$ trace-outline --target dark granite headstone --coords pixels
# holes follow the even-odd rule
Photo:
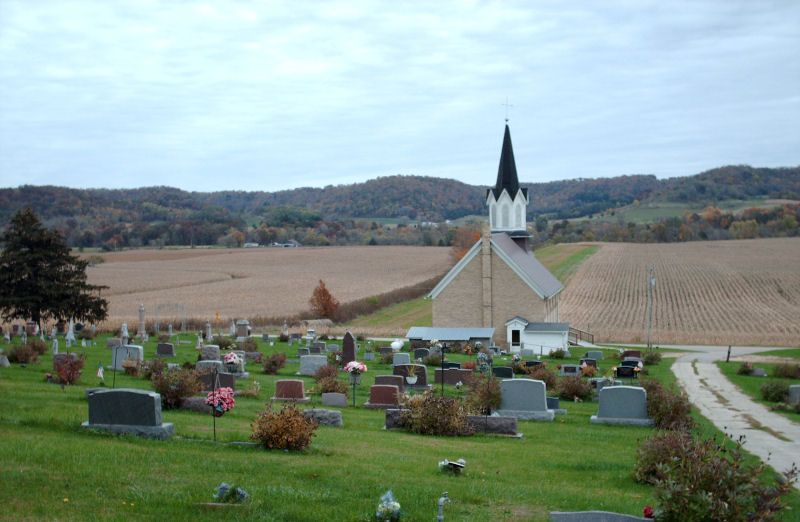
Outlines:
[[[306,418],[316,421],[319,425],[339,427],[343,427],[343,419],[342,414],[339,410],[315,409],[309,409],[302,412]]]
[[[444,373],[444,384],[454,385],[460,382],[465,385],[474,377],[474,373],[470,370],[457,368],[445,368]],[[434,371],[435,375],[435,384],[441,384],[442,380],[442,369],[437,367]]]
[[[235,390],[235,376],[231,373],[217,373],[218,383],[217,388],[228,387]],[[213,372],[203,372],[198,374],[198,378],[202,384],[202,391],[207,392],[213,390]]]
[[[171,343],[158,343],[156,349],[156,356],[161,357],[175,357],[176,355],[174,345]]]
[[[593,366],[591,367],[597,368],[597,361],[593,359],[585,358],[584,359],[580,359],[579,364],[584,364],[584,363],[588,366]]]
[[[381,346],[383,347],[379,347],[379,352],[381,356],[388,354],[392,354],[393,353],[393,349],[389,346]]]
[[[632,357],[641,358],[641,351],[635,350],[625,350],[627,351],[623,351],[622,356],[623,359],[627,357]]]
[[[414,350],[414,360],[423,359],[427,358],[430,354],[430,350],[427,348],[419,348]]]
[[[417,377],[417,382],[413,384],[409,384],[406,380],[406,386],[415,389],[426,388],[428,387],[427,378],[427,368],[423,365],[398,365],[393,367],[393,375],[399,375],[405,378],[405,377],[409,375],[409,372],[413,372]]]
[[[446,362],[446,361],[442,363],[442,366],[446,369],[459,369],[461,368],[461,364],[456,362]]]
[[[529,368],[543,366],[544,363],[541,361],[535,360],[537,361],[525,361],[525,367]]]
[[[635,367],[639,366],[638,365],[638,361],[636,360],[624,360],[626,361],[621,361],[618,366]]]
[[[637,372],[635,371],[635,367],[631,366],[618,366],[616,372],[616,377],[619,378],[631,378],[629,379],[637,378]]]
[[[89,410],[89,421],[82,424],[82,427],[163,439],[173,435],[174,429],[172,423],[162,423],[161,410],[161,396],[157,393],[134,389],[104,389],[93,392],[88,396]]]
[[[342,366],[356,359],[356,343],[354,337],[349,331],[345,333],[342,344],[342,351],[341,362]]]
[[[492,372],[495,377],[503,379],[513,379],[514,377],[513,368],[504,366],[498,366],[492,368]]]

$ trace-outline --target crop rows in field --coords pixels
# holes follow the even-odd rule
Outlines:
[[[227,325],[231,319],[263,317],[284,317],[308,310],[308,301],[319,280],[324,280],[331,293],[342,303],[386,292],[423,281],[446,271],[450,265],[449,248],[385,246],[276,249],[187,250],[169,251],[148,250],[105,254],[106,262],[89,268],[89,282],[109,286],[102,294],[110,301],[108,326],[117,327],[123,320],[135,325],[140,303],[145,305],[148,320],[153,319],[157,306],[184,305],[187,318],[213,319],[218,312]]]
[[[605,244],[578,269],[561,296],[561,317],[573,326],[591,331],[598,340],[625,342],[645,342],[647,333],[647,266],[654,265],[656,278],[653,312],[653,342],[667,344],[771,345],[794,346],[800,344],[800,239],[787,239],[699,242],[673,244]]]

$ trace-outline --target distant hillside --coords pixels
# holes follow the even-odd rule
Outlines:
[[[17,210],[30,205],[48,225],[61,229],[71,244],[81,246],[115,245],[130,246],[153,244],[240,244],[245,241],[277,241],[293,238],[309,244],[392,243],[448,244],[452,238],[443,231],[410,237],[407,233],[375,231],[374,225],[345,223],[354,218],[406,218],[410,220],[435,222],[484,213],[485,186],[473,186],[449,179],[400,175],[379,178],[356,184],[271,192],[190,192],[168,187],[150,187],[135,189],[74,189],[50,186],[28,186],[0,189],[0,225],[4,226]],[[800,167],[770,169],[745,166],[726,166],[693,176],[660,180],[649,174],[596,179],[579,179],[542,183],[523,183],[530,193],[529,220],[542,215],[551,220],[589,216],[637,202],[662,202],[713,203],[720,200],[764,198],[800,199]],[[313,234],[297,232],[298,227],[314,228]]]

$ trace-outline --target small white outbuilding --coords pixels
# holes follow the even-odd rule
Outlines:
[[[511,353],[520,353],[524,350],[530,350],[537,355],[546,355],[555,350],[560,349],[568,351],[569,323],[541,322],[530,322],[524,318],[517,316],[506,322],[506,332],[508,345],[506,349]]]

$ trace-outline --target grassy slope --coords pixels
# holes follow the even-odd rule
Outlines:
[[[432,326],[432,306],[430,300],[420,298],[391,306],[368,315],[357,318],[348,324],[347,328],[353,331],[366,330],[379,326],[386,328],[406,330],[412,326]],[[584,261],[598,250],[599,246],[580,244],[559,244],[538,249],[535,253],[536,257],[562,282],[566,282],[580,265]]]
[[[101,359],[108,364],[109,350],[100,347],[88,349],[88,361],[81,383],[64,389],[42,381],[52,362],[48,355],[35,365],[1,370],[0,388],[7,399],[0,413],[0,467],[0,505],[4,506],[0,519],[21,520],[99,518],[105,520],[218,520],[220,513],[197,505],[209,501],[213,488],[222,481],[239,483],[254,496],[250,506],[234,509],[238,520],[369,520],[380,495],[391,487],[410,521],[432,519],[437,497],[446,490],[453,502],[445,508],[448,520],[545,520],[547,511],[599,509],[638,514],[644,505],[653,503],[653,489],[634,482],[631,477],[637,443],[653,431],[644,428],[589,425],[589,416],[596,412],[597,404],[562,402],[569,414],[551,423],[520,422],[523,439],[480,436],[465,438],[426,437],[382,430],[384,412],[360,408],[344,410],[345,428],[320,428],[309,451],[301,454],[229,446],[212,442],[211,416],[179,411],[164,411],[164,420],[175,424],[177,436],[166,443],[83,432],[77,426],[88,417],[84,389],[97,384],[96,368]],[[296,378],[297,363],[285,367],[277,377],[262,375],[254,364],[247,368],[262,385],[261,398],[241,398],[233,411],[216,421],[219,441],[247,441],[250,422],[273,392],[276,378]],[[437,471],[437,461],[464,457],[469,464],[463,477],[444,476]],[[376,374],[391,373],[388,365],[372,364],[357,392],[357,404],[362,405]],[[117,374],[116,387],[150,388],[147,381]],[[666,361],[650,372],[668,382],[674,381]],[[192,360],[194,349],[179,345],[179,360]],[[269,349],[260,344],[261,352],[289,351],[285,344]],[[146,344],[146,357],[153,356],[153,342]],[[464,393],[447,386],[448,395]],[[800,509],[796,493],[790,503]],[[310,389],[312,379],[303,378]]]
[[[763,400],[760,391],[762,385],[768,382],[784,382],[788,384],[800,384],[800,381],[796,380],[772,377],[772,372],[776,364],[766,363],[753,363],[753,367],[765,369],[767,373],[771,377],[759,377],[737,374],[737,370],[742,364],[738,362],[718,362],[717,365],[726,377],[740,389],[744,393],[750,397],[756,402],[760,403],[769,408],[776,404]],[[795,422],[800,422],[800,414],[792,412],[784,412],[778,411],[776,412],[783,415]]]
[[[757,355],[764,356],[773,356],[797,358],[800,359],[800,348],[794,348],[792,349],[781,349],[761,352]]]

